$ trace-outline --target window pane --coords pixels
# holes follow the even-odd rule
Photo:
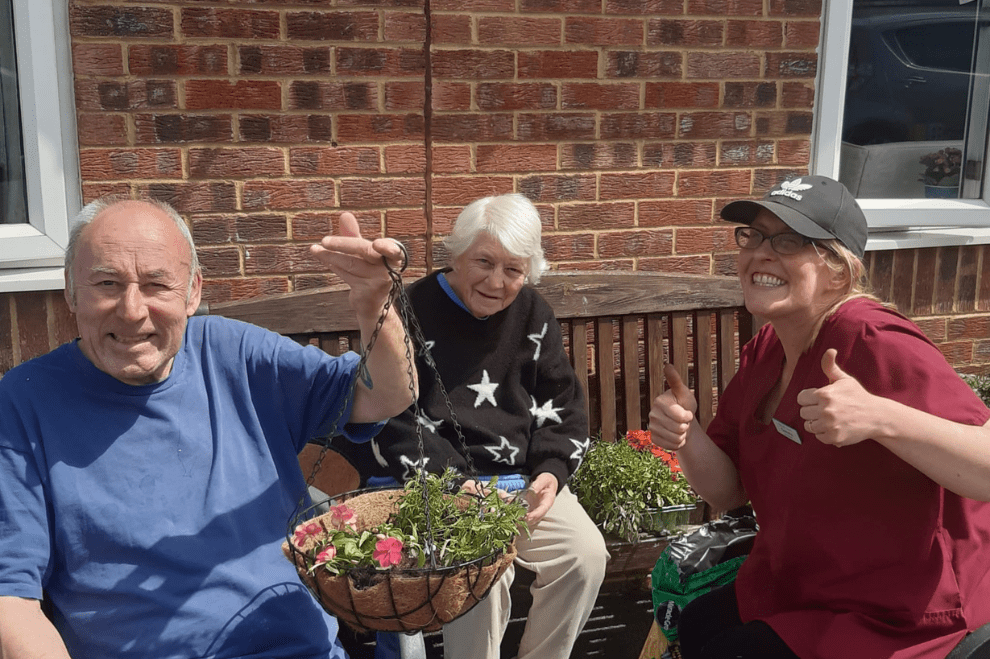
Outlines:
[[[907,60],[916,66],[925,68],[942,69],[959,72],[969,72],[972,64],[974,36],[972,20],[963,21],[947,21],[930,25],[908,27],[895,32],[894,39],[901,47]]]
[[[989,45],[982,33],[987,23],[978,19],[982,0],[962,3],[957,0],[854,0],[840,159],[840,177],[861,198],[918,198],[938,196],[946,198],[981,198],[982,185],[965,184],[960,195],[961,173],[974,181],[981,182],[986,138],[986,120],[975,121],[973,113],[986,115],[987,101],[984,94],[974,95],[974,87],[987,78],[981,54]]]
[[[12,0],[0,0],[0,223],[18,223],[27,222],[23,155],[17,81],[17,76],[12,15]]]

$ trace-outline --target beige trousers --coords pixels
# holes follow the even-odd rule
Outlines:
[[[608,556],[603,536],[566,485],[557,496],[551,509],[527,539],[524,534],[515,541],[518,553],[515,563],[537,574],[531,589],[533,600],[518,653],[518,659],[568,659],[575,641],[591,613],[603,579]],[[444,626],[444,659],[499,659],[500,643],[510,617],[510,588],[516,570],[511,564],[503,576],[492,588],[489,596],[465,615]]]

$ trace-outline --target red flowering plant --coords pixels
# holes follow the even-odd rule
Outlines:
[[[629,430],[626,435],[626,439],[630,445],[640,451],[647,451],[656,457],[660,458],[670,469],[672,473],[672,479],[677,481],[677,474],[683,473],[676,456],[674,452],[663,449],[652,442],[650,431],[644,430]]]
[[[484,496],[453,496],[457,474],[449,469],[444,475],[429,474],[409,480],[400,494],[396,509],[386,523],[363,529],[359,528],[354,511],[344,503],[331,506],[327,515],[297,525],[289,541],[298,551],[304,553],[310,574],[321,568],[336,576],[359,570],[367,572],[424,567],[431,552],[435,552],[438,567],[452,566],[505,550],[518,534],[526,509],[520,501],[498,495],[496,479],[491,480]],[[432,524],[427,532],[427,507]]]
[[[589,514],[605,533],[621,537],[630,541],[637,541],[642,533],[655,533],[683,521],[684,515],[672,516],[671,512],[686,512],[696,505],[698,498],[687,482],[675,454],[653,444],[648,430],[629,430],[623,439],[611,442],[598,439],[593,442],[582,463],[570,482],[571,487]]]

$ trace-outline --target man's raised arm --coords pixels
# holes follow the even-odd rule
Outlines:
[[[325,236],[320,243],[311,247],[311,253],[340,277],[351,287],[349,301],[356,314],[361,332],[363,344],[367,346],[391,291],[391,282],[381,257],[384,257],[397,267],[402,264],[403,252],[392,239],[379,239],[372,241],[362,238],[356,218],[350,213],[341,213],[339,235]],[[367,362],[368,371],[374,388],[369,389],[362,382],[357,388],[350,422],[377,422],[395,416],[407,408],[418,394],[418,382],[414,364],[412,368],[414,391],[409,388],[408,364],[404,342],[405,330],[393,305],[385,318]]]

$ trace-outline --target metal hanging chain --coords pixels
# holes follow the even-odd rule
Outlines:
[[[413,343],[418,346],[423,356],[425,364],[434,375],[440,392],[446,405],[451,422],[464,453],[468,474],[476,480],[478,475],[461,427],[458,421],[448,394],[440,376],[438,368],[433,358],[407,295],[404,290],[399,294],[396,305],[407,329],[407,338],[411,333]],[[418,440],[419,456],[421,460],[425,457],[425,450],[422,431],[422,424],[417,423],[416,427]],[[417,417],[422,413],[416,398],[413,404]]]
[[[370,390],[374,386],[367,368],[367,360],[394,301],[403,291],[401,274],[407,268],[409,261],[408,249],[400,242],[394,241],[403,253],[403,263],[397,272],[383,255],[382,259],[391,281],[389,293],[366,347],[362,347],[358,368],[358,375],[352,381],[343,404],[339,409],[327,435],[330,439],[337,434],[344,411],[352,405],[359,379]],[[323,444],[306,481],[306,487],[290,519],[290,525],[304,507],[308,490],[312,485],[329,450],[329,442]],[[413,391],[412,379],[410,379],[409,391]],[[407,359],[409,359],[409,348],[407,344],[406,349]]]
[[[366,363],[390,309],[394,306],[405,329],[403,339],[407,365],[408,385],[414,413],[417,419],[423,415],[415,392],[414,349],[417,345],[423,355],[425,364],[433,373],[464,455],[468,474],[477,484],[475,497],[482,498],[486,495],[486,484],[480,482],[474,462],[448,393],[443,383],[437,366],[426,344],[426,340],[402,282],[401,274],[408,267],[409,257],[406,247],[400,241],[395,241],[403,253],[404,259],[401,267],[396,271],[386,258],[382,258],[391,281],[391,289],[368,343],[363,349],[358,367],[359,376],[353,380],[345,401],[331,427],[330,437],[337,432],[343,413],[353,399],[359,378],[370,389],[374,387]],[[419,464],[419,479],[421,483],[426,525],[426,534],[432,568],[436,569],[436,551],[426,485],[425,446],[422,424],[417,422],[416,427]],[[312,485],[330,446],[324,443],[306,482],[307,488]],[[297,511],[305,504],[306,492],[304,492]],[[484,511],[482,506],[478,513],[483,516]]]
[[[448,393],[441,378],[440,374],[405,289],[401,287],[396,297],[396,308],[406,330],[404,340],[406,348],[407,368],[411,392],[413,388],[413,367],[414,361],[410,346],[417,347],[423,356],[425,364],[433,374],[448,411],[449,417],[463,451],[468,474],[476,483],[475,497],[482,500],[486,494],[486,486],[480,480],[471,454]],[[416,420],[417,445],[419,461],[418,478],[421,484],[426,530],[425,528],[431,568],[437,569],[436,551],[426,483],[425,454],[425,445],[422,424],[418,422],[418,418],[423,415],[417,396],[413,395],[412,407]],[[478,513],[479,517],[484,518],[484,506],[479,506]],[[391,268],[386,262],[386,266],[391,272]]]

